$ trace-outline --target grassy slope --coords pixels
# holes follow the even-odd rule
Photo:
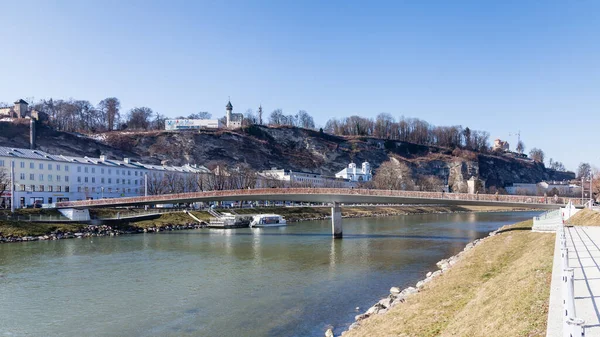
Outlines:
[[[8,221],[0,221],[0,235],[6,236],[10,235],[15,236],[38,236],[47,234],[59,230],[63,232],[76,232],[87,225],[79,224],[54,224],[36,223]]]
[[[554,235],[530,232],[531,221],[521,223],[506,227],[507,231],[490,238],[465,254],[463,258],[447,272],[427,284],[420,293],[408,298],[406,302],[393,308],[386,315],[377,315],[362,322],[360,327],[351,331],[343,336],[545,336],[554,246]]]
[[[600,226],[600,212],[587,209],[583,209],[577,213],[568,220],[569,223],[574,225],[589,226]]]

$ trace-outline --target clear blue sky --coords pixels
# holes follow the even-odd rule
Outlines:
[[[230,95],[235,111],[242,112],[262,104],[267,113],[279,107],[289,114],[306,109],[321,126],[331,117],[358,115],[373,117],[383,111],[395,116],[418,117],[436,125],[461,125],[489,131],[492,138],[508,139],[514,148],[517,136],[508,136],[520,130],[527,152],[534,146],[545,150],[546,156],[561,160],[573,171],[581,160],[600,167],[599,135],[600,117],[600,0],[550,1],[392,1],[388,2],[314,1],[3,1],[0,7],[4,19],[0,27],[1,53],[0,101],[11,102],[21,97],[86,99],[95,104],[105,97],[114,96],[120,98],[124,111],[136,106],[147,106],[170,117],[206,110],[220,118]]]

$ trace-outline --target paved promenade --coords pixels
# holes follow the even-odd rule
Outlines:
[[[600,336],[600,227],[566,227],[566,239],[569,252],[569,267],[574,269],[574,288],[575,316],[585,321],[584,328],[585,336]],[[562,264],[560,252],[559,235],[557,235],[554,258],[547,333],[547,337],[556,337],[563,336],[563,309],[561,284]]]

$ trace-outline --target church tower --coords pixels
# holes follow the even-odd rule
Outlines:
[[[233,110],[233,107],[230,101],[228,101],[228,103],[226,106],[226,127],[230,127],[232,110]]]

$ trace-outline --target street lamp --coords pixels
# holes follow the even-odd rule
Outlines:
[[[103,196],[104,190],[104,186],[102,186],[101,189],[101,198],[104,199],[104,194]]]

